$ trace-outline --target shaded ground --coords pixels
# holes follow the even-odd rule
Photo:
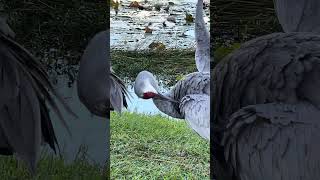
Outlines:
[[[133,179],[209,179],[209,143],[203,139],[191,130],[184,121],[173,121],[159,115],[151,116],[133,113],[123,113],[121,116],[112,112],[111,117],[111,174],[112,179],[126,178]]]

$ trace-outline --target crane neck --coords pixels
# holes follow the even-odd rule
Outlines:
[[[176,104],[171,102],[158,99],[153,99],[153,101],[156,107],[162,112],[174,118],[184,119],[182,118],[184,117],[180,114],[179,109],[179,104]]]

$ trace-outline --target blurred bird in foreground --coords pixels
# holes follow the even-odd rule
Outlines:
[[[34,56],[14,40],[15,35],[7,23],[5,17],[0,17],[0,154],[5,155],[15,155],[26,163],[30,172],[35,175],[40,152],[40,144],[48,144],[55,153],[60,152],[59,146],[49,113],[49,109],[58,115],[65,128],[70,132],[66,123],[61,114],[56,102],[58,100],[69,113],[76,116],[65,103],[61,97],[53,87],[44,68]]]

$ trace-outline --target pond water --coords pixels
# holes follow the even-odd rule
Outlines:
[[[195,17],[196,0],[165,0],[161,1],[155,0],[150,0],[146,1],[138,0],[139,4],[144,7],[150,8],[153,10],[141,10],[128,7],[132,1],[130,0],[124,0],[120,2],[118,14],[112,8],[110,11],[111,41],[111,49],[140,50],[148,49],[148,46],[153,42],[160,42],[164,44],[166,48],[194,48],[195,44],[194,40],[194,23],[187,23],[185,19],[186,15],[185,14],[186,12],[194,17]],[[204,9],[204,17],[206,24],[209,30],[209,8]],[[147,26],[154,31],[150,34],[145,32],[145,27]],[[159,12],[155,8],[155,6],[161,7]],[[175,23],[169,20],[171,19],[175,19]],[[204,2],[208,4],[209,0]],[[169,7],[168,11],[164,10]],[[168,17],[170,17],[168,22]]]
[[[62,111],[62,115],[67,123],[69,128],[72,135],[70,136],[67,132],[66,128],[62,124],[60,120],[55,113],[50,113],[55,131],[60,147],[62,151],[62,155],[67,163],[71,163],[78,158],[85,157],[91,165],[97,165],[103,167],[107,159],[108,135],[109,129],[107,125],[107,118],[103,118],[92,115],[87,109],[80,101],[77,94],[77,87],[76,82],[70,82],[69,76],[63,75],[55,75],[52,79],[56,79],[54,87],[60,94],[72,110],[78,117],[76,118],[64,111],[61,104],[58,105]],[[46,147],[45,147],[44,151],[53,152]],[[82,152],[78,151],[82,148]]]

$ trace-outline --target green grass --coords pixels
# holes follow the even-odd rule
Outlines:
[[[115,50],[111,51],[112,67],[115,72],[119,76],[123,79],[126,78],[133,82],[137,75],[137,74],[143,70],[147,70],[166,80],[165,85],[173,86],[178,80],[180,76],[196,71],[195,59],[194,50],[181,50],[175,49],[177,50],[151,51],[127,51]]]
[[[126,112],[121,115],[115,113],[111,113],[111,147],[111,178],[114,179],[202,179],[209,179],[209,142],[201,138],[189,128],[184,121],[175,121],[159,115],[146,115]]]
[[[18,162],[15,157],[11,156],[0,156],[0,179],[3,180],[22,180],[20,179],[27,180],[62,180],[66,179],[75,180],[88,180],[86,179],[95,180],[102,180],[102,173],[99,167],[91,165],[84,159],[81,157],[78,158],[73,162],[67,165],[62,158],[45,155],[43,152],[41,159],[38,163],[37,173],[33,178],[28,171],[25,165],[22,161]]]
[[[216,0],[212,3],[212,7],[211,11],[214,18],[214,27],[215,33],[214,37],[214,41],[223,42],[229,38],[233,39],[237,39],[237,41],[242,42],[246,41],[255,37],[265,35],[274,32],[283,31],[279,23],[274,9],[274,5],[273,1],[267,0],[228,0],[228,3],[224,0]]]

